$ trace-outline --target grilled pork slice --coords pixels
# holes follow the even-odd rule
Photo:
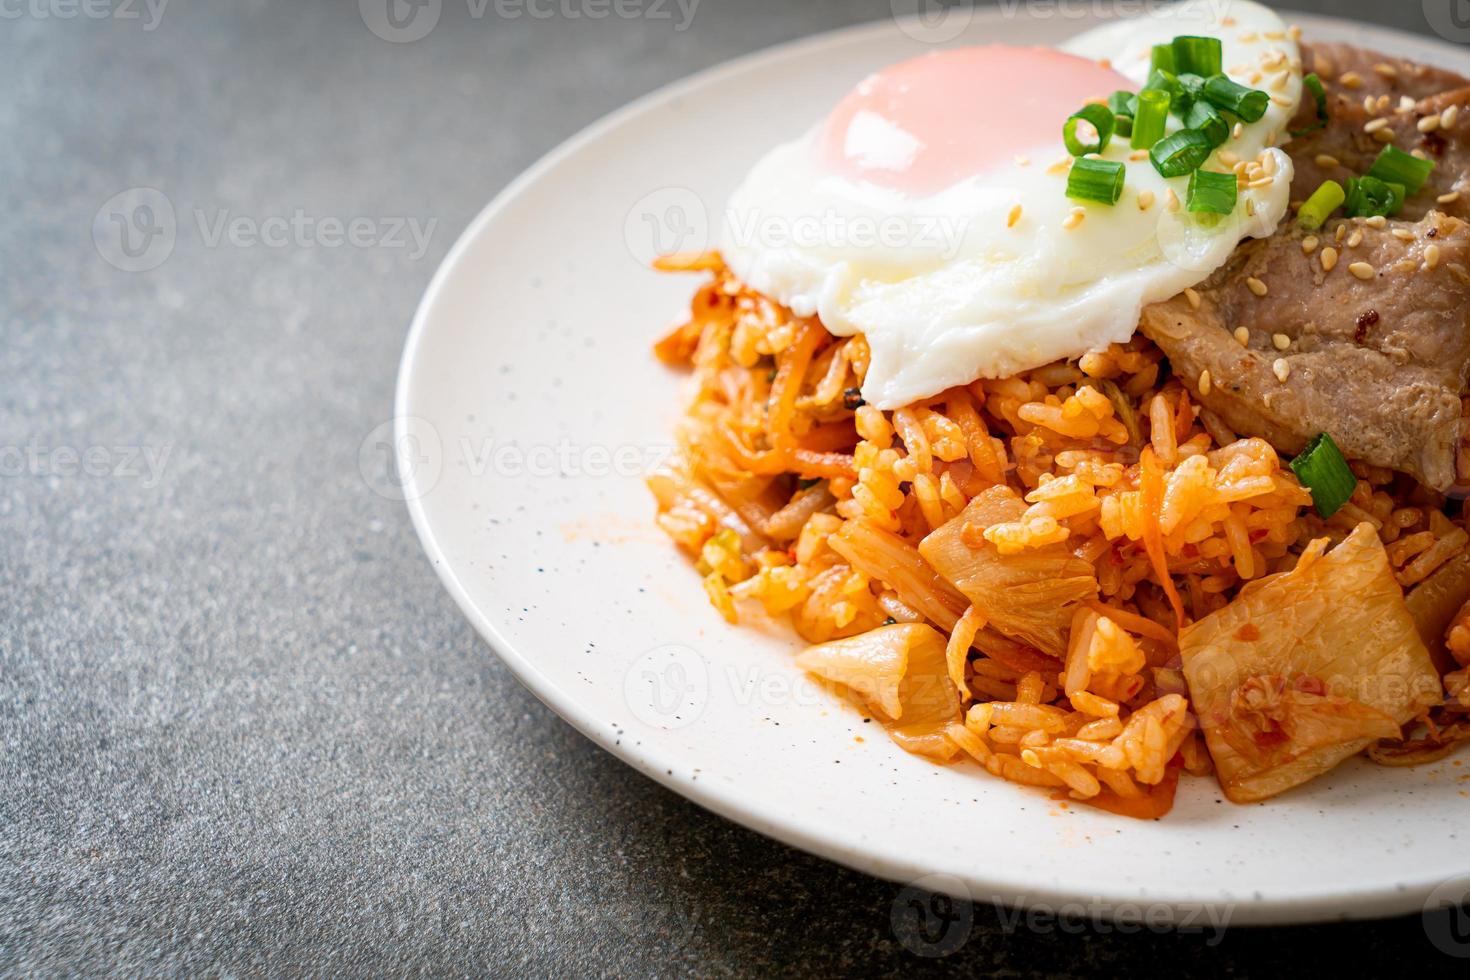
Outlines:
[[[1381,738],[1398,738],[1402,725],[1440,700],[1440,679],[1421,640],[1376,532],[1365,522],[1334,550],[1324,555],[1325,539],[1312,543],[1294,570],[1253,582],[1229,605],[1185,629],[1180,635],[1180,652],[1191,697],[1226,796],[1238,803],[1261,801],[1324,773]]]
[[[1364,219],[1347,219],[1312,236],[1286,225],[1270,238],[1247,242],[1199,290],[1144,309],[1141,328],[1169,357],[1172,367],[1200,401],[1239,433],[1265,438],[1281,451],[1295,454],[1318,432],[1329,432],[1348,457],[1406,472],[1441,491],[1453,484],[1461,423],[1461,397],[1470,363],[1470,334],[1465,325],[1470,303],[1470,225],[1433,212],[1416,223],[1388,222],[1377,228]]]
[[[1388,142],[1407,152],[1419,152],[1437,164],[1419,193],[1404,203],[1403,218],[1418,219],[1432,208],[1460,218],[1470,218],[1470,80],[1454,73],[1346,45],[1332,44],[1304,47],[1304,62],[1321,76],[1328,98],[1329,125],[1295,139],[1288,145],[1295,167],[1292,189],[1293,200],[1304,200],[1327,178],[1345,184],[1348,178],[1365,173]],[[1293,122],[1294,131],[1310,125],[1315,116],[1314,99],[1304,95],[1301,111]]]

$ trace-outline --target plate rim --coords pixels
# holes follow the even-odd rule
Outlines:
[[[575,729],[623,763],[698,806],[771,839],[848,868],[894,883],[934,877],[928,884],[942,889],[951,873],[913,861],[854,853],[793,821],[742,804],[737,786],[722,790],[718,781],[700,781],[667,764],[656,743],[646,742],[637,749],[580,709],[574,698],[517,648],[472,598],[440,544],[417,489],[416,474],[409,474],[404,484],[406,506],[419,541],[438,578],[477,633],[527,690]],[[673,80],[594,120],[544,153],[507,184],[473,217],[439,264],[415,310],[399,360],[395,386],[393,424],[395,442],[410,435],[413,417],[413,375],[438,303],[450,280],[462,272],[465,255],[522,193],[586,147],[638,117],[722,79],[792,54],[867,42],[899,29],[904,18],[882,18],[772,44]],[[959,882],[966,893],[954,897],[1021,908],[1031,904],[1102,900],[1114,909],[1147,903],[1182,911],[1230,909],[1230,925],[1280,925],[1383,917],[1424,911],[1426,897],[1446,878],[1378,885],[1354,892],[1306,892],[1285,896],[1238,896],[1166,885],[1128,886],[1081,895],[1043,877],[1028,879],[1023,872],[997,868]],[[1464,59],[1465,51],[1448,41],[1375,24],[1294,10],[1281,11],[1295,23],[1369,32],[1375,43],[1390,39],[1404,46],[1445,51]],[[1001,7],[971,8],[971,17],[985,22],[1011,19]],[[1077,25],[1109,20],[1091,14]]]

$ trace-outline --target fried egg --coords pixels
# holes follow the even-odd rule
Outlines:
[[[1271,10],[1246,0],[1195,0],[1084,33],[1057,50],[997,45],[941,50],[886,68],[863,80],[805,136],[774,148],[756,164],[728,203],[721,234],[721,252],[736,275],[801,316],[816,316],[835,335],[864,334],[872,351],[862,397],[880,408],[893,409],[979,378],[1003,377],[1130,339],[1144,305],[1174,296],[1223,265],[1241,238],[1268,236],[1288,210],[1292,162],[1279,148],[1303,91],[1300,51],[1284,23]],[[1071,200],[1065,194],[1070,157],[1062,139],[1063,122],[1083,105],[1121,89],[1137,91],[1148,78],[1151,47],[1180,35],[1208,35],[1222,40],[1224,72],[1238,83],[1267,92],[1272,98],[1260,120],[1237,124],[1203,169],[1228,172],[1241,160],[1257,175],[1241,188],[1233,214],[1208,221],[1184,208],[1189,177],[1163,178],[1126,137],[1115,136],[1099,155],[1127,167],[1123,195],[1114,206]],[[1182,127],[1171,115],[1167,133]]]

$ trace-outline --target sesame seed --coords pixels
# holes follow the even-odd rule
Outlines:
[[[1384,128],[1373,132],[1372,135],[1378,142],[1386,144],[1392,144],[1395,140],[1395,133],[1390,129]]]
[[[1421,160],[1428,159],[1427,155],[1424,150],[1418,147],[1415,147],[1410,151],[1413,156]]]
[[[1389,108],[1391,100],[1387,94],[1379,95],[1376,101],[1375,108],[1380,114],[1386,112]]]
[[[1254,198],[1247,198],[1245,204],[1246,215],[1253,218],[1256,214],[1256,204]]]
[[[1335,234],[1335,241],[1341,243],[1345,236],[1347,228],[1345,224],[1340,224],[1336,227]]]
[[[1376,229],[1383,229],[1386,225],[1386,217],[1382,215],[1372,215],[1365,219],[1365,224]]]
[[[1349,270],[1352,275],[1361,280],[1369,280],[1375,277],[1375,270],[1369,263],[1363,262],[1355,262],[1349,265]]]
[[[1242,346],[1248,346],[1250,338],[1249,329],[1243,326],[1239,326],[1233,331],[1233,335],[1236,341]]]
[[[1403,274],[1411,274],[1417,271],[1418,267],[1415,261],[1411,259],[1404,259],[1397,262],[1394,266],[1395,270]]]
[[[1007,227],[1014,227],[1019,221],[1022,215],[1022,205],[1018,203],[1013,206],[1008,213],[1007,222]]]
[[[1155,200],[1155,195],[1153,191],[1145,189],[1139,193],[1137,200],[1139,209],[1145,211],[1149,209],[1153,204]]]
[[[1177,212],[1180,207],[1180,203],[1176,193],[1172,188],[1168,188],[1166,195],[1166,208],[1171,212]]]
[[[1017,155],[1015,158],[1016,165],[1023,167],[1028,166],[1031,162],[1029,157],[1022,155]]]
[[[1336,249],[1330,246],[1323,249],[1320,255],[1320,264],[1325,272],[1330,272],[1336,265],[1338,258],[1338,253]]]
[[[1294,41],[1299,40],[1302,34],[1302,31],[1299,25],[1290,25],[1288,28],[1287,35]]]
[[[1453,203],[1459,199],[1460,195],[1459,191],[1453,191],[1438,196],[1436,199],[1438,203]]]
[[[1378,132],[1388,126],[1388,119],[1381,118],[1375,118],[1366,123],[1363,128],[1365,132],[1372,133]]]
[[[1086,216],[1086,212],[1081,207],[1073,207],[1063,223],[1063,228],[1069,230],[1073,229],[1080,225]]]
[[[1268,31],[1263,33],[1263,37],[1269,40],[1284,40],[1286,36],[1285,32],[1279,31]]]
[[[1420,133],[1429,133],[1438,129],[1441,124],[1441,117],[1438,115],[1430,115],[1419,119],[1415,126]]]
[[[1236,154],[1228,150],[1222,150],[1218,152],[1218,157],[1221,163],[1228,166],[1232,166],[1241,161],[1240,157]]]
[[[1274,178],[1270,176],[1264,176],[1248,182],[1247,186],[1253,189],[1267,187],[1274,183]]]
[[[1406,242],[1411,242],[1415,240],[1415,236],[1413,232],[1404,228],[1394,228],[1392,234],[1397,238]]]
[[[1294,101],[1280,94],[1270,95],[1270,101],[1276,105],[1285,108],[1289,108],[1294,105]]]
[[[1353,231],[1346,243],[1348,248],[1354,248],[1361,244],[1364,236],[1362,231],[1359,229]]]
[[[1457,120],[1460,109],[1459,105],[1452,105],[1442,111],[1440,115],[1441,127],[1447,129],[1452,127]]]
[[[1290,374],[1290,366],[1284,358],[1277,358],[1273,363],[1272,370],[1278,381],[1284,383],[1288,378]]]
[[[1273,344],[1276,349],[1284,351],[1290,346],[1291,340],[1287,335],[1280,333],[1274,333],[1272,339]]]
[[[1237,22],[1235,18],[1230,16],[1227,16],[1221,19],[1221,25],[1227,27],[1231,27],[1235,26]]]
[[[1290,77],[1290,72],[1282,72],[1272,78],[1268,85],[1271,90],[1279,92],[1284,90]]]
[[[1372,94],[1364,96],[1362,103],[1363,108],[1365,112],[1372,114],[1375,112],[1376,100]]]
[[[1319,244],[1319,239],[1315,236],[1308,236],[1301,242],[1301,247],[1304,254],[1310,255],[1316,250]]]
[[[1358,73],[1349,71],[1340,76],[1339,81],[1344,87],[1355,90],[1361,87],[1362,83],[1362,78]]]
[[[1409,96],[1405,95],[1400,97],[1398,108],[1398,112],[1405,113],[1414,110],[1417,104],[1414,99]]]
[[[1207,368],[1200,373],[1198,380],[1198,388],[1200,395],[1205,396],[1210,393],[1212,382],[1210,371]]]
[[[1068,173],[1072,164],[1072,159],[1069,155],[1059,159],[1047,168],[1046,173],[1050,175],[1056,175]]]
[[[1431,243],[1424,249],[1424,262],[1426,269],[1432,270],[1439,264],[1441,252],[1439,244]]]
[[[1184,293],[1192,309],[1197,310],[1201,307],[1201,298],[1199,293],[1191,287],[1186,287]]]
[[[1243,123],[1238,121],[1234,125],[1232,131],[1232,139],[1240,139],[1243,133]]]
[[[1398,74],[1397,69],[1391,65],[1386,63],[1378,63],[1373,66],[1373,70],[1382,77],[1388,79],[1396,78]]]
[[[1340,166],[1340,161],[1334,156],[1327,154],[1318,154],[1315,158],[1315,162],[1319,167],[1330,168]]]
[[[1240,34],[1238,40],[1242,43],[1248,44],[1253,43],[1259,40],[1259,35],[1255,32],[1247,32]]]
[[[1320,54],[1315,57],[1314,66],[1314,70],[1320,76],[1328,76],[1332,74],[1334,66],[1330,59]]]
[[[1252,293],[1259,297],[1263,297],[1267,295],[1268,291],[1267,285],[1260,279],[1253,276],[1246,279],[1247,285]]]

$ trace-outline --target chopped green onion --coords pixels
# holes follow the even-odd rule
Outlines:
[[[1234,172],[1213,172],[1200,169],[1192,172],[1187,193],[1187,210],[1191,212],[1201,212],[1217,214],[1231,214],[1236,205],[1238,181]]]
[[[1186,94],[1176,75],[1170,71],[1161,69],[1151,72],[1145,84],[1144,88],[1163,90],[1170,95],[1172,109],[1177,110],[1182,107],[1187,98]]]
[[[1153,45],[1152,50],[1150,68],[1151,73],[1160,70],[1172,73],[1175,69],[1175,59],[1173,45],[1167,43]]]
[[[1138,94],[1130,144],[1134,149],[1148,149],[1163,138],[1167,122],[1170,103],[1170,95],[1166,90],[1145,88]]]
[[[1125,90],[1119,90],[1109,96],[1107,107],[1115,116],[1115,134],[1119,136],[1130,136],[1132,131],[1133,119],[1136,108],[1136,98],[1133,93]]]
[[[1356,480],[1341,452],[1328,433],[1322,432],[1311,441],[1289,464],[1299,480],[1311,493],[1315,507],[1322,517],[1329,518],[1347,502],[1356,488]]]
[[[1177,36],[1172,41],[1174,69],[1177,73],[1190,73],[1206,77],[1218,74],[1222,71],[1222,43],[1217,37]]]
[[[1290,136],[1298,137],[1325,127],[1328,119],[1327,97],[1322,83],[1318,75],[1312,73],[1305,76],[1303,80],[1304,87],[1310,91],[1316,104],[1316,114],[1315,121],[1310,125],[1300,129],[1290,130]]]
[[[1301,225],[1308,230],[1319,229],[1326,220],[1344,201],[1346,196],[1343,187],[1335,180],[1326,180],[1314,191],[1301,207],[1298,217]]]
[[[1181,73],[1176,76],[1182,93],[1181,107],[1186,109],[1203,98],[1203,91],[1206,79],[1201,76],[1190,73]]]
[[[1115,122],[1113,113],[1104,105],[1090,103],[1079,110],[1067,119],[1063,131],[1065,147],[1074,156],[1081,156],[1088,153],[1099,152],[1107,146],[1113,134]],[[1076,132],[1079,122],[1086,122],[1095,130],[1097,139],[1093,142],[1085,142],[1077,137]]]
[[[1367,172],[1368,176],[1385,182],[1401,184],[1407,194],[1411,196],[1419,192],[1434,166],[1433,161],[1416,157],[1391,145],[1386,145]]]
[[[1167,178],[1182,176],[1199,168],[1209,156],[1213,148],[1205,135],[1196,130],[1183,129],[1157,142],[1150,150],[1150,160],[1160,175]]]
[[[1269,103],[1269,97],[1266,92],[1245,87],[1236,83],[1223,74],[1215,74],[1206,79],[1203,92],[1205,99],[1218,108],[1232,112],[1246,122],[1255,122],[1263,116]]]
[[[1206,136],[1212,147],[1218,147],[1229,138],[1231,127],[1219,111],[1206,102],[1200,101],[1192,104],[1185,114],[1184,120],[1186,128],[1198,130]]]
[[[1122,193],[1125,177],[1124,163],[1087,157],[1082,157],[1074,160],[1068,175],[1066,190],[1066,196],[1071,199],[1089,201],[1112,205],[1116,204]]]
[[[1353,217],[1392,216],[1401,212],[1405,196],[1405,187],[1402,183],[1384,181],[1371,175],[1358,178],[1351,178],[1348,183],[1345,210],[1347,215]]]

